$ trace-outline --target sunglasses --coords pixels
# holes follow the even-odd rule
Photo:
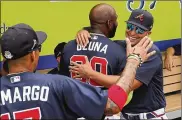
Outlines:
[[[137,34],[143,34],[146,31],[147,31],[141,28],[134,25],[133,24],[127,23],[127,30],[132,31],[135,29],[135,31]],[[136,29],[135,28],[136,28]]]

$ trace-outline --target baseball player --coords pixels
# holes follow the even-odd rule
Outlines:
[[[58,75],[46,74],[33,73],[37,66],[42,43],[44,42],[47,36],[44,32],[38,31],[36,32],[28,25],[21,23],[8,28],[8,30],[2,35],[1,39],[1,49],[3,57],[8,61],[9,70],[9,74],[5,76],[1,77],[1,84],[0,91],[1,89],[0,109],[1,119],[75,119],[82,116],[88,119],[100,119],[103,114],[110,115],[118,113],[123,107],[127,99],[127,95],[130,91],[130,87],[133,82],[137,67],[149,57],[154,53],[146,53],[152,45],[150,41],[151,40],[141,41],[139,46],[133,50],[128,40],[128,50],[130,55],[127,60],[126,66],[122,75],[118,80],[119,81],[108,90],[102,90],[99,88],[91,86],[65,76]]]
[[[60,63],[62,60],[64,46],[67,44],[64,42],[59,43],[55,48],[54,51],[54,55],[58,64],[57,67],[48,72],[48,74],[60,74]]]
[[[91,31],[92,31],[90,40],[87,46],[83,47],[76,44],[75,40],[70,41],[65,47],[63,53],[65,54],[63,55],[64,61],[63,63],[65,67],[64,73],[66,70],[67,72],[68,73],[64,74],[73,78],[77,75],[70,71],[69,71],[68,67],[70,64],[70,62],[85,63],[85,57],[86,55],[91,63],[92,69],[107,75],[117,75],[123,70],[126,63],[126,56],[124,48],[122,48],[111,40],[109,38],[115,37],[115,33],[117,29],[118,24],[117,21],[117,15],[115,9],[111,6],[107,4],[101,3],[102,4],[98,4],[91,9],[89,16],[91,27]],[[105,85],[98,83],[100,82],[90,78],[81,78],[80,80],[91,85],[99,87],[102,87],[102,89],[106,89],[109,87],[109,83],[105,82],[106,83]]]
[[[109,39],[115,36],[115,34],[117,27],[117,16],[116,12],[113,7],[107,4],[98,4],[92,8],[89,15],[92,33],[91,34],[91,39],[87,46],[83,47],[76,44],[75,40],[70,41],[65,47],[63,53],[64,62],[63,63],[65,67],[64,71],[68,71],[65,75],[72,77],[75,77],[76,75],[69,71],[68,67],[70,64],[70,62],[85,63],[85,56],[87,56],[92,65],[92,68],[97,71],[107,75],[117,75],[123,70],[126,63],[126,56],[123,49],[120,46]],[[93,79],[81,79],[82,82],[85,82],[92,85],[100,87],[103,87],[101,84]],[[107,88],[108,84],[107,82],[104,86]]]
[[[163,68],[162,57],[159,49],[154,45],[153,45],[150,51],[155,50],[156,54],[148,59],[146,63],[142,64],[142,65],[137,71],[133,86],[131,86],[131,90],[134,90],[132,99],[131,100],[124,108],[122,111],[122,114],[125,119],[154,119],[152,118],[159,119],[167,119],[167,117],[165,113],[166,102],[165,97],[163,91]],[[151,31],[153,27],[154,18],[153,18],[152,14],[145,10],[138,9],[134,10],[133,10],[129,18],[126,22],[126,37],[130,39],[131,45],[135,47],[142,39],[144,39],[152,33]],[[119,77],[120,76],[107,76],[103,74],[99,73],[94,73],[93,75],[92,69],[85,69],[85,67],[88,68],[89,64],[86,65],[88,66],[77,66],[75,72],[80,73],[79,77],[84,75],[84,76],[93,78],[98,81],[104,81],[102,84],[106,84],[104,82],[111,81],[111,80],[116,82]],[[114,42],[125,48],[127,53],[126,45],[126,41],[119,40]],[[88,32],[86,33],[83,32],[82,36],[84,36],[81,38],[87,38],[90,36],[87,36]],[[82,40],[85,41],[87,40]],[[91,76],[90,75],[92,72]]]

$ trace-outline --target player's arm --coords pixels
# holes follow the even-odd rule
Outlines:
[[[173,47],[169,47],[166,51],[166,56],[169,56],[167,55],[172,56],[173,56],[175,52],[174,48]]]
[[[166,50],[165,54],[164,65],[167,70],[171,71],[173,66],[175,66],[175,64],[173,60],[173,56],[176,55],[181,55],[181,46],[182,45],[178,44],[177,45],[170,47]]]
[[[112,85],[116,83],[120,76],[118,75],[106,75],[99,72],[95,71],[91,69],[89,68],[91,67],[88,68],[89,65],[90,67],[90,63],[88,63],[87,57],[86,59],[86,64],[80,64],[82,65],[75,63],[77,62],[73,62],[71,63],[75,66],[71,66],[68,68],[72,69],[69,71],[71,72],[79,74],[73,77],[76,78],[89,78],[93,80],[96,80],[94,81],[101,85],[108,88],[112,86]],[[133,85],[132,84],[131,89],[132,91],[136,89],[142,85],[143,83],[135,79]]]
[[[174,48],[173,47],[169,47],[166,51],[165,56],[164,65],[167,70],[171,71],[173,64],[173,56],[175,52]]]
[[[69,66],[70,70],[70,72],[78,74],[73,77],[74,78],[88,78],[93,80],[99,84],[108,88],[112,85],[116,83],[120,76],[118,75],[119,76],[115,75],[106,75],[93,70],[89,62],[87,57],[85,57],[86,61],[86,63],[84,64],[79,64],[75,62],[71,62],[72,66]]]
[[[111,87],[112,85],[116,83],[120,76],[118,75],[106,75],[96,71],[92,71],[88,76],[89,76],[89,78],[93,80],[99,84],[107,88]]]
[[[100,73],[96,71],[93,71],[93,73],[91,73],[90,78],[94,80],[101,85],[103,85],[105,87],[109,88],[110,87],[117,82],[120,76],[114,75],[107,75]],[[143,83],[136,79],[134,79],[134,81],[132,85],[129,87],[131,87],[131,91],[132,91],[138,88],[143,85]]]
[[[111,115],[116,114],[121,111],[127,99],[121,98],[117,96],[119,96],[119,92],[123,94],[124,97],[126,95],[121,91],[124,90],[127,95],[128,95],[131,90],[131,87],[133,83],[133,80],[135,76],[137,67],[138,67],[139,63],[139,62],[133,59],[128,59],[127,62],[126,66],[123,72],[117,81],[116,84],[112,85],[110,89],[109,87],[108,93],[108,97],[109,96],[105,110],[105,115]],[[114,89],[112,88],[119,86],[118,88]],[[119,87],[123,89],[119,91]],[[120,100],[116,100],[117,97]],[[122,102],[117,102],[120,101]],[[115,86],[116,85],[118,86]]]

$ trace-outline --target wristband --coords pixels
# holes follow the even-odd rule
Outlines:
[[[133,54],[129,54],[127,58],[131,58],[135,59],[139,61],[139,68],[143,62],[143,61],[139,54],[131,53]]]
[[[108,98],[110,98],[120,109],[121,111],[124,106],[127,100],[128,95],[127,94],[120,86],[116,85],[112,85],[108,90]]]
[[[126,59],[134,59],[138,61],[140,64],[140,59],[138,57],[134,56],[130,56]]]

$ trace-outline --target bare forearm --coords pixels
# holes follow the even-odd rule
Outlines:
[[[167,49],[166,52],[166,57],[171,56],[173,56],[175,52],[174,48],[172,47],[171,47]]]
[[[106,107],[105,112],[104,110],[105,115],[109,115],[118,114],[116,113],[120,112],[120,110],[118,106],[111,100],[109,99],[111,98],[108,98]]]
[[[96,71],[92,71],[90,75],[89,74],[89,78],[93,80],[99,84],[104,86],[105,87],[109,88],[111,86],[116,83],[119,77],[120,76],[112,75],[105,75]]]
[[[117,85],[121,87],[128,95],[131,90],[131,86],[133,85],[134,77],[135,79],[136,70],[138,66],[139,62],[133,59],[129,59],[128,58],[127,63],[123,72],[121,76],[118,80],[116,84]],[[105,114],[108,115],[112,115],[117,113],[120,112],[120,108],[109,98],[108,97],[107,106],[106,104]]]
[[[127,62],[126,66],[120,77],[117,82],[116,85],[120,86],[128,95],[129,93],[132,89],[133,84],[135,77],[136,73],[136,69],[137,69],[139,63],[137,63],[139,62],[133,59],[128,59]]]
[[[136,60],[128,60],[133,62],[129,63],[128,62],[123,72],[122,74],[121,72],[121,76],[111,75],[105,75],[96,71],[94,71],[90,72],[89,77],[90,78],[99,84],[104,86],[108,88],[114,84],[116,84],[117,80],[119,83],[125,84],[129,85],[131,86],[129,86],[131,90],[136,89],[134,85],[135,84],[132,84],[134,80],[136,72],[136,69],[138,65],[139,64],[135,65],[137,63],[133,63],[136,61],[137,62]],[[121,81],[119,82],[119,81],[119,77],[121,79],[122,76],[122,81]],[[128,79],[132,79],[131,84]],[[125,85],[123,85],[123,87],[128,87]],[[129,72],[125,72],[128,70],[129,68]],[[130,70],[131,68],[131,72]]]

